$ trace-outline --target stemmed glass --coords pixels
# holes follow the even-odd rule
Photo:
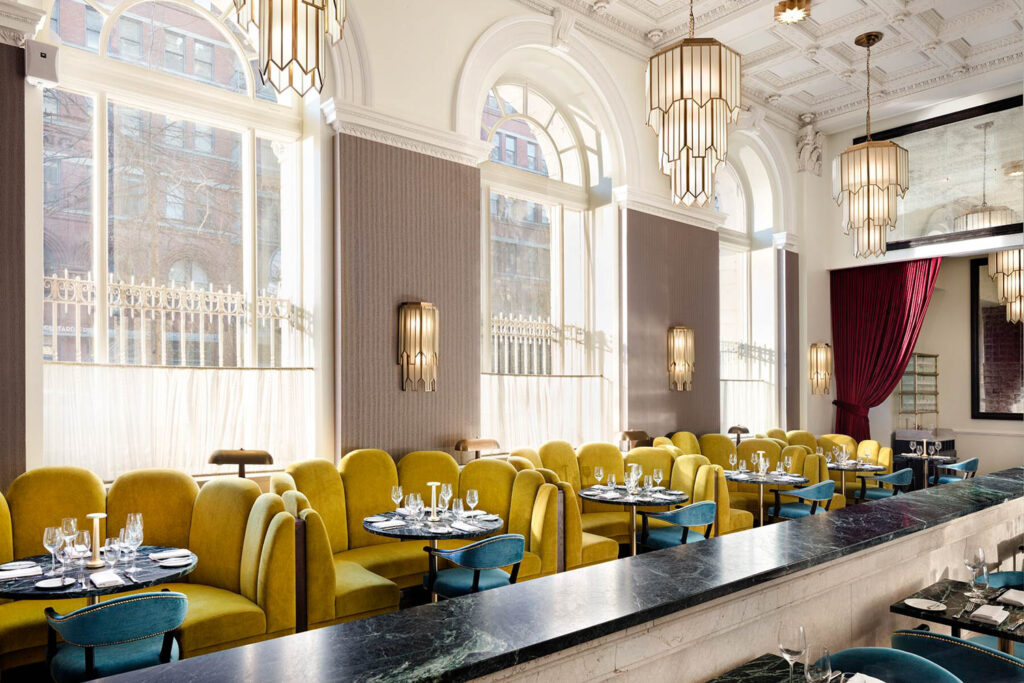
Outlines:
[[[88,552],[80,552],[77,546],[84,546],[87,550],[91,545],[91,535],[89,531],[79,531],[75,539],[75,564],[81,571],[80,578],[81,584],[83,588],[87,587],[87,575],[85,569]]]
[[[612,473],[608,473],[608,488],[615,489],[617,484],[616,475]]]
[[[660,486],[660,484],[663,479],[663,472],[661,468],[653,468],[653,481],[656,486]]]
[[[136,561],[138,548],[142,545],[144,537],[142,516],[141,513],[130,513],[127,517],[127,521],[125,541],[131,550],[132,560],[131,566],[124,571],[129,573],[133,573],[137,570],[136,565]]]
[[[827,683],[832,677],[830,654],[827,648],[822,646],[813,646],[807,650],[807,655],[805,661],[805,680],[809,683]]]
[[[728,460],[730,464],[731,469],[734,470],[736,469],[738,459],[737,454],[733,452],[729,454]]]
[[[466,493],[465,500],[466,504],[474,511],[479,501],[479,497],[477,489],[469,489]]]
[[[917,453],[917,442],[912,440],[909,444],[910,451],[913,453]]]
[[[413,528],[418,528],[422,526],[421,521],[425,513],[423,499],[418,493],[412,493],[407,495],[406,506],[411,513],[411,516],[414,522]]]
[[[56,575],[56,564],[55,551],[59,549],[63,540],[59,529],[55,527],[46,527],[43,536],[43,546],[51,554],[51,569],[44,575],[52,577]]]
[[[967,597],[977,599],[984,598],[984,593],[979,588],[979,584],[978,580],[979,572],[985,572],[986,568],[986,560],[984,551],[981,547],[967,546],[965,549],[964,560],[964,564],[972,571],[971,590],[966,593]]]
[[[119,558],[120,550],[118,547],[118,540],[114,538],[107,538],[103,547],[102,548],[103,558],[108,568],[112,570]]]
[[[453,495],[452,485],[449,483],[442,483],[440,491],[439,500],[440,516],[443,517],[447,514],[449,503]]]
[[[645,475],[643,478],[643,482],[642,487],[645,492],[649,492],[653,487],[653,479],[651,475]]]
[[[934,445],[934,455],[938,455],[941,453],[942,447],[942,442],[940,441],[936,441]]]
[[[62,518],[61,529],[61,533],[63,537],[65,546],[67,547],[72,556],[74,553],[74,544],[77,533],[77,519],[72,517]]]
[[[594,467],[593,472],[594,478],[599,486],[604,477],[604,471],[602,466],[599,465]]]
[[[789,681],[792,683],[793,679],[794,665],[797,660],[804,655],[807,649],[806,638],[803,626],[796,626],[784,623],[779,626],[778,633],[778,646],[781,654],[789,665]]]
[[[914,450],[917,455],[920,456],[923,454],[923,449],[921,445],[917,445],[915,449]]]
[[[452,513],[457,521],[462,519],[464,515],[465,510],[464,505],[462,498],[455,498],[452,502]]]
[[[793,459],[791,455],[787,455],[784,459],[784,463],[786,472],[790,472],[793,464]]]
[[[390,497],[394,504],[397,511],[402,501],[403,497],[403,490],[401,486],[391,486],[391,492]]]

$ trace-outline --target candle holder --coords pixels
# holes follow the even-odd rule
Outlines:
[[[431,509],[429,519],[432,522],[436,522],[440,519],[437,514],[437,487],[440,486],[440,482],[428,482],[427,484],[431,489]]]
[[[86,562],[86,568],[95,569],[103,567],[104,563],[100,556],[99,548],[102,541],[100,531],[100,521],[108,516],[104,513],[90,513],[86,517],[93,520],[92,539],[92,552],[91,559]]]

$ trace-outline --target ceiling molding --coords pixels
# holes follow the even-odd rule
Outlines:
[[[25,42],[36,34],[46,15],[45,11],[37,8],[6,0],[0,0],[0,43],[21,47],[25,46]]]

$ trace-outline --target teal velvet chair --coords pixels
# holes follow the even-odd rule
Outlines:
[[[898,650],[911,653],[928,660],[965,681],[1024,681],[1024,660],[1001,652],[997,649],[978,644],[975,640],[968,641],[943,634],[917,630],[901,630],[893,633],[891,637],[892,647]]]
[[[434,564],[431,565],[431,572],[425,577],[424,584],[428,591],[450,598],[509,585],[516,582],[525,549],[525,538],[518,534],[504,534],[472,543],[457,549],[447,550],[425,547],[425,551],[438,558],[442,558],[457,566],[434,573]],[[512,566],[511,575],[500,568]]]
[[[960,678],[942,667],[918,655],[900,650],[876,647],[861,647],[844,650],[831,656],[831,664],[833,671],[853,672],[865,674],[889,683],[963,683]],[[975,678],[970,680],[983,680]]]
[[[935,474],[934,485],[953,483],[974,477],[977,472],[979,465],[979,458],[972,458],[961,462],[945,465],[937,466]],[[949,475],[940,475],[940,470],[952,471],[956,474]]]
[[[835,489],[835,481],[830,479],[814,485],[803,488],[782,491],[774,489],[775,500],[770,510],[771,522],[777,518],[797,519],[827,512],[831,506]],[[780,494],[800,499],[790,503],[781,503]]]
[[[639,541],[643,546],[654,549],[662,549],[702,541],[710,536],[716,516],[716,505],[714,501],[700,501],[684,507],[664,512],[638,512],[642,517],[642,528]],[[667,523],[672,526],[661,526],[651,529],[648,519],[656,519]],[[692,527],[705,527],[702,533],[690,533]]]
[[[896,495],[905,487],[909,486],[913,479],[913,471],[908,467],[889,474],[879,475],[871,477],[872,485],[868,485],[868,477],[860,477],[861,487],[853,492],[855,500],[861,501],[885,499]],[[883,488],[882,484],[892,485],[891,489]]]
[[[76,610],[64,615],[59,614],[50,606],[44,611],[50,629],[47,655],[51,676],[59,683],[88,680],[165,663],[179,658],[179,648],[171,632],[181,626],[186,616],[187,597],[179,592],[164,591],[135,594],[110,600]],[[65,641],[57,646],[56,635]]]
[[[1007,587],[1008,588],[1024,589],[1024,571],[1002,571],[1000,572],[992,572],[978,579],[979,583],[986,583],[989,587],[994,589]],[[988,648],[997,650],[999,646],[998,640],[995,636],[979,635],[966,639],[973,644],[978,644]],[[1024,682],[1024,676],[1020,679]]]

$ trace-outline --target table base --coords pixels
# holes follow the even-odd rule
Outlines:
[[[437,568],[438,566],[436,554],[430,553],[428,554],[429,560],[429,569],[430,575],[435,576],[437,575]],[[431,591],[430,596],[432,604],[438,602],[438,594],[432,590]],[[436,550],[437,548],[437,539],[430,539],[429,544],[430,548]]]
[[[637,556],[636,522],[637,509],[636,505],[631,505],[630,508],[630,556]]]

